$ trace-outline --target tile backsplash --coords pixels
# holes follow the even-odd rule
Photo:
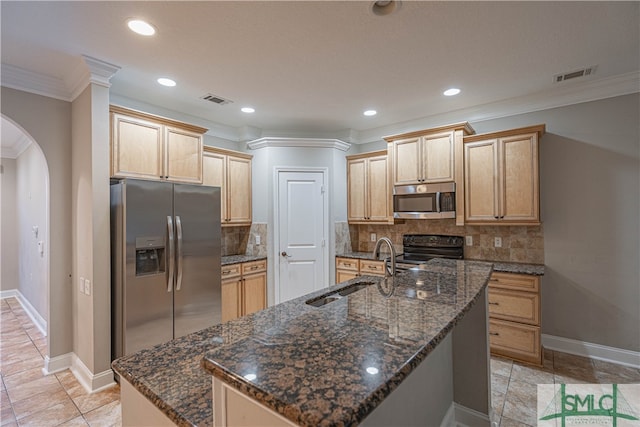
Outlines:
[[[386,225],[350,225],[348,234],[337,225],[345,223],[336,223],[336,253],[345,252],[341,247],[348,247],[343,242],[339,248],[338,242],[347,235],[351,240],[351,250],[367,252],[374,250],[375,242],[370,241],[371,233],[376,233],[376,237],[390,237],[397,252],[402,252],[402,235],[407,234],[435,234],[465,236],[473,236],[473,246],[464,246],[464,255],[466,259],[544,264],[544,247],[543,226],[457,226],[452,218],[442,220],[406,220],[404,224]],[[495,237],[500,237],[502,241],[502,247],[494,247]],[[340,229],[341,236],[337,236]]]
[[[222,239],[221,250],[222,248],[222,256],[235,255],[267,256],[267,223],[254,223],[250,226],[223,227],[221,235]],[[260,235],[260,244],[256,245],[256,236]]]

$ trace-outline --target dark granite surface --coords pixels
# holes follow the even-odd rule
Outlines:
[[[493,263],[493,267],[494,271],[520,274],[537,275],[541,276],[544,275],[545,265],[521,263],[509,262],[482,261],[485,262]],[[348,252],[335,255],[338,257],[370,260],[374,259],[371,252]]]
[[[221,256],[221,265],[228,265],[246,262],[256,261],[268,258],[264,256],[240,255],[232,255],[228,256]]]
[[[431,260],[428,271],[410,271],[394,277],[394,294],[384,297],[393,287],[381,277],[364,276],[196,333],[114,361],[112,367],[178,425],[208,426],[212,424],[211,373],[240,391],[301,425],[354,425],[363,420],[438,344],[472,305],[486,285],[492,268],[492,264],[471,261]],[[372,282],[369,286],[322,307],[307,305],[305,301],[358,282]],[[377,368],[377,374],[367,373],[366,368]],[[249,373],[257,376],[251,381],[243,377]]]

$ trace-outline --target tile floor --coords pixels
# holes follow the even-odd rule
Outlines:
[[[37,329],[15,298],[0,299],[1,314],[0,327],[0,372],[1,376],[0,403],[0,427],[15,426],[121,426],[121,417],[118,385],[93,394],[88,393],[69,370],[45,377],[42,372],[47,343],[46,337]]]
[[[0,299],[1,312],[0,371],[2,380],[0,393],[1,409],[0,426],[120,426],[121,422],[118,386],[93,394],[88,394],[69,370],[45,377],[42,373],[43,357],[46,352],[46,339],[32,323],[15,298]],[[537,384],[584,383],[640,383],[640,370],[545,349],[543,367],[538,368],[495,357],[491,359],[492,404],[498,425],[502,427],[527,427],[536,425]]]

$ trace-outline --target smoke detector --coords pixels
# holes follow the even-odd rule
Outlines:
[[[596,70],[597,66],[594,65],[589,67],[577,70],[567,73],[555,75],[553,78],[555,83],[577,78],[585,77],[594,74]]]
[[[224,98],[219,96],[209,93],[201,97],[201,99],[220,105],[224,105],[232,103],[233,101]]]

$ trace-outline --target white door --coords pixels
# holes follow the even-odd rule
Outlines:
[[[276,215],[278,239],[276,248],[279,264],[276,294],[276,302],[283,302],[309,293],[327,286],[327,272],[326,231],[328,226],[324,180],[325,175],[324,171],[278,171],[278,196],[277,204],[278,210]]]

